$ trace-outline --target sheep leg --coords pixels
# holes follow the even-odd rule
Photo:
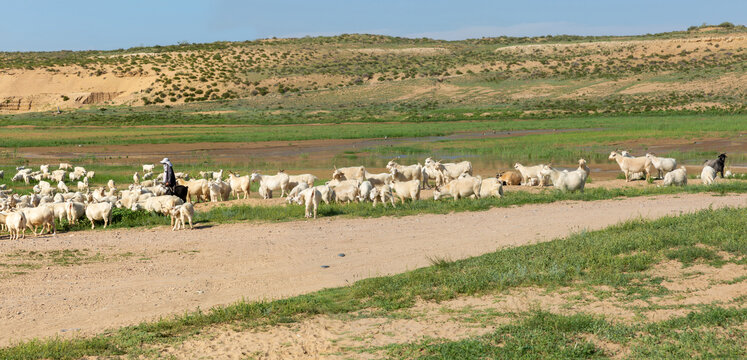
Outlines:
[[[191,216],[187,216],[187,217],[189,224],[191,230],[195,228],[193,228],[192,218]]]

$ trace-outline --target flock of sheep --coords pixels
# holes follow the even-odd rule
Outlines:
[[[111,223],[113,207],[150,211],[171,217],[172,230],[184,228],[187,222],[191,229],[194,210],[193,201],[226,201],[232,195],[238,199],[249,197],[251,183],[259,183],[259,196],[268,200],[276,191],[289,202],[305,206],[305,217],[316,218],[319,202],[372,202],[374,207],[380,202],[385,206],[388,201],[396,208],[396,201],[419,200],[421,189],[434,187],[433,200],[451,196],[454,200],[469,197],[476,198],[503,197],[503,185],[550,185],[564,191],[582,191],[591,172],[585,160],[580,159],[576,170],[559,170],[543,164],[528,167],[516,162],[514,171],[508,171],[489,178],[474,176],[471,162],[446,163],[427,158],[423,164],[402,165],[393,160],[386,165],[387,173],[369,173],[364,166],[335,168],[329,181],[322,185],[315,185],[317,178],[312,174],[290,175],[281,170],[275,175],[263,175],[256,171],[242,177],[230,171],[224,179],[224,172],[200,172],[198,178],[191,178],[187,173],[176,173],[177,182],[188,190],[181,197],[167,194],[167,189],[162,184],[163,174],[155,176],[153,164],[143,165],[143,176],[135,171],[132,184],[120,191],[112,179],[108,181],[106,187],[91,188],[88,181],[96,176],[94,172],[62,162],[58,169],[50,171],[49,165],[41,165],[38,171],[20,166],[11,180],[26,183],[36,182],[32,193],[20,196],[7,189],[5,184],[0,185],[0,229],[9,231],[11,240],[24,237],[27,227],[36,235],[46,232],[56,233],[55,218],[73,224],[85,216],[90,222],[93,230],[96,221],[103,221],[104,229]],[[663,179],[662,185],[687,185],[687,175],[684,166],[677,168],[676,159],[655,157],[652,153],[636,158],[625,152],[613,151],[608,158],[617,162],[627,181],[650,177],[654,174]],[[724,174],[725,153],[705,163],[700,176],[704,184],[713,184],[718,172],[723,177],[730,177],[729,171]],[[75,191],[70,190],[71,183],[76,183]],[[0,170],[0,180],[5,176]]]

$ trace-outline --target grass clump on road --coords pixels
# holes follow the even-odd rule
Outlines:
[[[646,273],[653,265],[666,260],[671,251],[696,246],[706,246],[717,251],[716,258],[706,255],[703,261],[741,261],[747,254],[743,241],[747,228],[747,209],[723,208],[652,221],[634,220],[599,231],[579,233],[566,238],[538,244],[505,249],[480,256],[456,261],[442,261],[435,265],[396,275],[362,280],[346,287],[329,289],[281,300],[252,302],[240,301],[234,304],[123,328],[90,338],[33,340],[0,350],[0,357],[6,359],[75,358],[86,356],[147,355],[158,347],[176,343],[218,324],[233,324],[248,327],[298,321],[313,315],[348,313],[365,309],[376,309],[386,312],[412,307],[417,300],[439,301],[524,287],[591,286],[605,285],[617,289],[629,299],[640,299],[667,293],[659,278]],[[733,309],[716,306],[705,306],[687,316],[646,325],[616,325],[601,317],[582,315],[560,315],[537,311],[521,315],[518,321],[501,327],[488,336],[453,342],[434,342],[397,345],[387,349],[391,357],[465,358],[472,354],[498,354],[507,357],[602,357],[606,353],[580,335],[591,335],[634,348],[636,356],[683,356],[691,351],[718,356],[744,356],[744,335],[734,331],[747,317],[744,309]]]

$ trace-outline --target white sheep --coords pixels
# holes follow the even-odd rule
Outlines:
[[[35,236],[43,234],[45,232],[52,232],[53,235],[56,235],[56,228],[54,220],[55,215],[53,209],[48,206],[41,206],[41,207],[21,209],[26,217],[26,227],[33,231]],[[41,229],[37,235],[36,230],[40,225]]]
[[[657,178],[662,178],[663,173],[667,173],[676,169],[678,164],[674,158],[668,158],[658,157],[651,153],[648,153],[644,156],[649,159],[651,163],[657,171]]]
[[[392,206],[396,208],[393,192],[389,185],[384,184],[384,185],[378,187],[374,187],[371,191],[369,196],[373,203],[373,207],[376,207],[377,201],[381,201],[385,208],[387,200],[391,201]]]
[[[300,192],[309,188],[309,185],[305,182],[300,182],[292,189],[291,190],[287,196],[286,200],[289,204],[290,203],[296,200],[297,197]]]
[[[155,165],[153,164],[143,164],[142,167],[143,173],[146,173],[153,172]]]
[[[703,167],[701,174],[701,180],[704,185],[711,185],[715,183],[716,175],[716,170],[709,166],[707,165]]]
[[[390,171],[391,174],[394,169],[398,170],[397,171],[398,182],[399,181],[420,180],[422,183],[422,165],[418,164],[409,165],[407,166],[398,164],[395,160],[390,160],[386,166],[386,169]]]
[[[188,202],[183,204],[174,206],[169,212],[170,216],[171,216],[172,230],[173,231],[185,228],[185,222],[188,222],[190,229],[193,229],[194,208],[192,202]]]
[[[573,171],[561,171],[550,167],[544,164],[540,173],[542,176],[546,176],[550,178],[555,188],[564,191],[579,191],[584,192],[585,181],[586,179],[585,171],[581,169]]]
[[[177,179],[177,184],[188,187],[188,198],[191,202],[192,195],[196,197],[196,202],[200,202],[200,198],[205,201],[209,201],[209,185],[207,180],[203,179],[195,179],[191,180]]]
[[[359,188],[357,199],[360,202],[364,202],[368,200],[371,192],[374,187],[370,181],[364,181],[360,183]]]
[[[96,203],[88,204],[85,211],[85,215],[91,223],[91,229],[95,229],[95,221],[100,220],[104,221],[104,229],[111,223],[112,211],[112,204],[107,202],[103,202],[101,203]]]
[[[140,179],[138,171],[133,174],[133,183],[136,185],[140,183]]]
[[[333,168],[335,169],[332,175],[332,179],[341,180],[364,180],[366,171],[363,166],[355,166],[357,167]]]
[[[95,176],[95,171],[89,171],[85,173],[85,177],[91,179],[93,179]]]
[[[392,183],[388,184],[399,199],[403,204],[406,199],[410,199],[413,201],[420,200],[420,191],[421,189],[419,180],[412,180],[403,182],[399,181],[393,181]]]
[[[302,174],[298,175],[289,175],[289,182],[298,184],[302,183],[306,183],[309,187],[313,187],[315,182],[317,181],[317,177],[311,174]]]
[[[248,198],[250,194],[250,190],[251,182],[250,176],[245,176],[241,177],[236,174],[232,172],[229,172],[229,177],[228,182],[230,186],[232,192],[235,197],[239,200],[241,194],[244,194],[244,199]]]
[[[544,179],[540,172],[544,164],[541,164],[533,166],[524,166],[519,163],[515,163],[514,168],[521,174],[522,180],[522,185],[529,186],[533,185],[532,179],[537,179],[538,185],[544,185]]]
[[[76,224],[79,219],[83,218],[86,214],[86,205],[82,202],[74,201],[69,199],[65,204],[66,218],[69,224]]]
[[[503,188],[502,181],[497,178],[493,177],[491,178],[482,179],[479,195],[479,198],[486,198],[491,197],[502,198],[503,194]]]
[[[5,224],[10,234],[10,240],[17,240],[20,238],[25,238],[25,233],[27,225],[27,220],[24,213],[21,211],[14,211],[16,212],[5,213]]]
[[[282,172],[279,172],[275,175],[262,175],[257,172],[251,174],[250,178],[252,182],[259,182],[260,186],[265,188],[270,191],[281,190],[281,197],[285,196],[286,191],[290,191],[289,186],[290,179],[288,175]]]
[[[662,186],[669,186],[674,185],[679,186],[683,186],[687,185],[687,176],[686,169],[683,165],[678,169],[676,169],[665,174],[663,179]]]
[[[71,164],[67,163],[60,163],[59,165],[59,169],[64,170],[72,170],[73,168],[73,166]]]
[[[482,180],[480,177],[465,176],[461,176],[458,178],[453,180],[441,187],[437,187],[433,192],[434,200],[438,200],[446,195],[450,196],[455,200],[472,196],[479,197]]]
[[[648,157],[641,157],[631,158],[622,156],[619,152],[614,151],[609,154],[608,160],[615,160],[618,164],[621,170],[625,174],[626,182],[632,181],[632,175],[636,173],[642,172],[646,173],[647,177],[651,175],[650,173],[651,161]]]
[[[316,190],[320,192],[321,196],[321,200],[328,204],[335,199],[336,195],[333,189],[329,187],[329,186],[325,184],[326,185],[319,185],[314,187]]]
[[[296,198],[297,203],[300,205],[305,205],[305,218],[311,218],[313,213],[313,218],[316,219],[318,206],[321,200],[321,193],[314,187],[312,188],[308,188],[300,192]]]
[[[360,182],[357,180],[339,180],[333,179],[326,184],[334,191],[336,202],[345,202],[349,203],[357,200],[359,190],[359,186]]]

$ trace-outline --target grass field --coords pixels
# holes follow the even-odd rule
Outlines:
[[[21,343],[0,350],[0,357],[7,359],[69,359],[87,356],[156,356],[162,348],[180,343],[220,324],[233,324],[243,331],[286,323],[301,322],[312,316],[335,316],[357,312],[359,316],[379,316],[408,309],[418,301],[432,302],[532,288],[546,289],[551,292],[563,288],[577,289],[604,297],[612,297],[625,304],[653,302],[657,298],[672,293],[663,284],[667,277],[651,275],[650,270],[662,262],[677,261],[685,267],[700,264],[717,267],[727,264],[743,264],[746,253],[742,236],[747,230],[744,220],[746,209],[720,209],[650,221],[633,221],[599,231],[583,232],[566,238],[538,244],[505,249],[473,258],[455,261],[435,259],[432,266],[397,275],[363,280],[348,286],[270,302],[238,302],[233,305],[195,312],[111,331],[91,338],[75,339],[42,339]],[[740,330],[747,316],[739,298],[727,303],[709,303],[679,307],[687,314],[657,321],[638,318],[631,322],[621,322],[612,317],[578,312],[559,314],[540,309],[510,314],[496,314],[492,316],[510,316],[511,322],[484,336],[454,341],[435,339],[390,345],[383,348],[361,348],[348,350],[371,352],[395,358],[554,357],[608,357],[613,344],[618,354],[633,357],[690,358],[694,353],[706,357],[736,358],[745,356],[745,333]],[[490,321],[491,315],[483,313],[480,321]],[[738,283],[745,280],[741,277],[733,280]]]

